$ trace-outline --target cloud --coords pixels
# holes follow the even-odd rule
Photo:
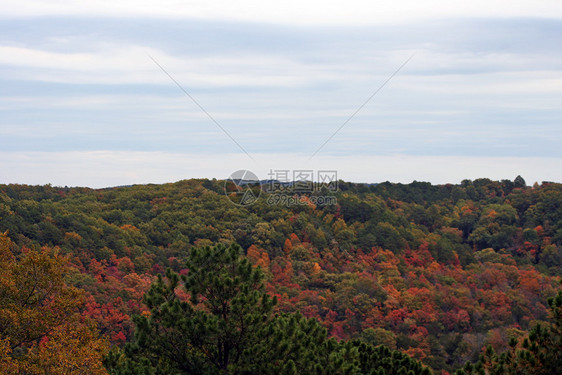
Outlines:
[[[58,186],[86,186],[96,188],[139,183],[164,183],[189,178],[212,178],[225,179],[233,172],[240,169],[249,169],[263,179],[269,178],[271,173],[280,170],[336,170],[339,179],[357,182],[382,182],[386,181],[408,183],[414,180],[436,183],[458,183],[464,179],[474,179],[484,177],[495,179],[511,179],[520,174],[529,182],[540,181],[562,181],[562,158],[470,157],[392,155],[384,156],[352,156],[336,157],[318,156],[307,162],[309,154],[254,154],[255,163],[243,154],[203,154],[151,152],[94,151],[90,152],[0,152],[0,183],[51,184]]]
[[[562,40],[560,19],[462,19],[412,22],[407,25],[335,26],[274,26],[255,22],[251,23],[178,19],[89,17],[52,17],[12,19],[2,23],[0,38],[0,148],[11,161],[7,181],[31,181],[37,176],[48,182],[48,174],[38,172],[37,164],[53,175],[53,184],[96,184],[79,172],[90,166],[105,184],[121,184],[127,181],[160,181],[201,176],[217,177],[226,172],[218,160],[239,149],[146,55],[151,54],[250,154],[277,157],[313,152],[368,98],[413,51],[418,51],[413,60],[326,145],[319,156],[349,171],[349,179],[371,181],[377,175],[408,179],[406,162],[410,163],[409,176],[436,182],[456,181],[455,170],[470,172],[471,176],[503,176],[498,168],[486,168],[487,162],[507,168],[509,163],[552,162],[561,157],[562,52],[558,47]],[[450,163],[456,159],[463,168],[425,168],[423,163]],[[365,164],[382,162],[396,168],[360,170]],[[337,159],[362,166],[357,170],[339,163]],[[178,173],[159,165],[167,163],[178,168]],[[174,157],[185,162],[189,169],[173,161]],[[47,166],[42,160],[51,160],[56,169]],[[200,160],[193,156],[198,153],[208,156]]]
[[[414,0],[374,1],[364,0],[348,0],[344,2],[336,0],[311,0],[304,2],[300,0],[286,0],[282,2],[270,0],[211,1],[195,0],[180,2],[173,0],[101,0],[86,3],[69,0],[54,0],[46,2],[39,0],[21,0],[15,3],[5,2],[0,4],[0,13],[5,17],[59,15],[69,16],[84,15],[136,17],[194,18],[203,19],[272,23],[294,25],[366,25],[387,24],[410,21],[414,19],[430,19],[452,17],[562,17],[562,4],[556,0],[544,0],[539,2],[531,0],[520,0],[516,2],[504,0],[489,1],[483,0],[466,1],[454,0],[429,0],[421,2]]]
[[[10,78],[62,83],[89,84],[170,84],[170,79],[150,60],[150,55],[177,80],[183,82],[189,87],[273,87],[280,88],[305,86],[321,81],[336,79],[336,67],[298,61],[291,56],[269,56],[258,51],[242,56],[190,56],[181,55],[171,56],[163,51],[141,46],[114,44],[106,44],[102,48],[88,52],[54,52],[44,50],[0,45],[0,66],[4,66]]]

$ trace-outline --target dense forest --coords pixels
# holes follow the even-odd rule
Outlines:
[[[560,322],[562,295],[558,295],[562,273],[562,184],[545,182],[528,186],[519,175],[514,181],[465,180],[459,185],[432,185],[425,182],[365,184],[338,182],[338,190],[294,194],[294,204],[272,204],[267,191],[252,205],[235,205],[225,193],[224,180],[188,180],[162,185],[140,185],[102,189],[15,185],[0,185],[0,315],[0,368],[5,373],[76,373],[87,362],[90,374],[167,373],[234,373],[426,373],[431,369],[436,373],[539,373],[533,365],[560,363],[560,356],[541,355],[543,348],[560,348]],[[168,344],[183,337],[189,348],[180,361]],[[238,316],[237,326],[217,307],[227,303]],[[221,343],[213,350],[198,338],[208,333]],[[335,198],[323,206],[315,196],[322,194]],[[506,368],[518,356],[517,368]],[[243,330],[244,338],[232,335]],[[184,369],[178,363],[194,366]]]

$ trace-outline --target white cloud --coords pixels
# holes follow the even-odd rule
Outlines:
[[[312,81],[333,80],[341,77],[334,71],[338,67],[315,64],[306,64],[295,61],[289,56],[271,56],[255,53],[238,57],[224,56],[207,56],[201,57],[176,55],[172,56],[162,51],[140,46],[112,44],[87,52],[56,52],[29,48],[0,45],[0,64],[6,67],[3,75],[20,79],[79,84],[115,84],[138,83],[147,84],[160,83],[171,84],[170,80],[150,58],[151,56],[178,81],[190,86],[219,87],[235,86],[242,87],[294,87],[308,84]],[[17,70],[9,70],[10,66]]]
[[[0,177],[6,181],[101,186],[140,182],[162,182],[197,176],[222,177],[246,162],[226,153],[238,149],[147,56],[148,52],[250,152],[263,152],[257,157],[268,165],[299,164],[289,152],[314,149],[336,130],[415,49],[416,57],[323,149],[322,156],[331,152],[348,156],[319,157],[343,172],[342,178],[357,181],[379,181],[387,179],[405,182],[415,179],[445,182],[477,177],[512,178],[523,170],[538,174],[535,180],[560,178],[552,171],[561,164],[557,158],[483,158],[487,156],[560,156],[562,79],[560,60],[557,35],[551,33],[561,22],[544,20],[466,20],[455,29],[456,21],[415,23],[404,31],[399,27],[289,27],[221,22],[195,22],[186,26],[183,22],[149,18],[160,14],[156,12],[139,20],[98,18],[41,18],[38,30],[33,29],[35,18],[8,21],[7,33],[0,38],[0,148],[5,152]],[[319,10],[319,24],[329,24],[330,4]],[[396,153],[458,156],[446,157],[383,156]],[[88,3],[92,16],[101,11],[96,3]],[[184,151],[209,153],[202,157],[180,153]],[[219,13],[207,17],[219,19],[227,17]],[[97,149],[123,150],[98,152],[84,151]],[[529,39],[519,37],[531,30]],[[54,149],[62,153],[40,153]],[[514,2],[508,11],[518,8]]]
[[[495,179],[511,179],[520,174],[530,183],[537,181],[562,181],[562,158],[470,157],[392,155],[382,156],[353,156],[333,157],[319,155],[307,162],[309,154],[254,154],[255,163],[243,154],[199,154],[151,152],[94,151],[90,152],[0,152],[0,183],[52,184],[59,186],[86,186],[95,188],[140,183],[162,183],[200,177],[225,179],[233,172],[240,169],[250,169],[262,179],[267,179],[270,170],[336,170],[339,179],[356,182],[382,182],[386,181],[408,183],[414,180],[436,183],[458,183],[464,179],[474,179],[484,177]]]
[[[471,1],[459,0],[375,0],[287,0],[283,1],[265,0],[214,1],[202,0],[179,1],[175,0],[101,0],[86,2],[78,2],[74,0],[21,0],[17,1],[1,0],[0,5],[0,13],[4,16],[79,15],[93,16],[148,17],[192,18],[306,25],[373,25],[409,21],[413,19],[423,19],[453,17],[539,17],[562,18],[562,3],[557,0],[475,0]]]
[[[4,65],[4,72],[0,71],[0,77],[50,82],[80,84],[175,84],[149,59],[149,53],[183,86],[190,90],[194,88],[277,88],[297,90],[314,86],[330,84],[342,87],[360,87],[365,84],[372,85],[373,91],[412,51],[388,49],[379,51],[369,59],[361,61],[351,58],[346,61],[332,61],[329,56],[312,61],[302,60],[302,52],[272,56],[258,50],[238,56],[224,55],[207,56],[173,55],[158,49],[143,46],[114,43],[94,44],[90,52],[57,52],[33,48],[0,45],[0,67]],[[559,70],[547,68],[554,65],[556,56],[521,55],[492,53],[486,54],[459,53],[453,50],[447,53],[421,49],[413,59],[392,83],[393,87],[415,92],[437,93],[441,94],[460,93],[464,95],[537,94],[549,95],[562,93],[562,76]]]

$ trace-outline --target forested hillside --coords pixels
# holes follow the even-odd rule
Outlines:
[[[81,305],[68,307],[68,315],[79,314],[83,327],[95,326],[111,346],[121,346],[134,338],[133,315],[151,316],[142,298],[153,282],[169,268],[178,275],[189,275],[187,263],[195,248],[238,243],[250,264],[261,267],[264,274],[264,291],[278,302],[273,308],[276,313],[300,312],[306,318],[316,318],[334,339],[378,345],[398,350],[438,371],[454,372],[468,361],[476,362],[483,348],[489,344],[497,354],[508,351],[510,341],[521,342],[537,322],[549,320],[547,299],[557,294],[562,267],[562,184],[544,183],[530,187],[519,177],[513,181],[465,180],[459,185],[432,185],[428,183],[365,185],[339,182],[339,190],[331,193],[338,204],[314,205],[312,197],[302,194],[295,205],[271,204],[266,192],[251,206],[234,205],[224,193],[224,180],[188,180],[162,185],[139,185],[106,189],[68,188],[45,186],[0,185],[0,233],[6,232],[13,244],[7,245],[19,260],[31,252],[52,252],[65,261],[64,288],[80,295]],[[93,332],[90,340],[102,345]]]

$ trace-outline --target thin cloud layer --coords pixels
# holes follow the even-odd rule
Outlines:
[[[416,57],[313,158],[351,169],[351,165],[336,160],[350,160],[362,166],[361,160],[399,160],[401,154],[413,167],[385,169],[386,177],[373,173],[348,173],[355,181],[374,182],[388,179],[402,181],[416,179],[442,183],[458,176],[444,171],[456,169],[454,159],[471,160],[483,170],[479,176],[500,178],[504,158],[520,161],[522,166],[531,160],[549,162],[562,158],[559,144],[562,139],[562,50],[562,20],[557,20],[555,6],[548,18],[508,18],[509,12],[495,18],[466,18],[471,12],[453,19],[426,20],[422,17],[408,23],[331,26],[309,22],[299,26],[267,24],[267,13],[259,23],[208,14],[211,19],[183,18],[181,11],[167,20],[142,15],[143,4],[127,18],[94,16],[101,9],[92,4],[88,16],[68,17],[49,6],[36,8],[25,15],[41,14],[39,18],[5,18],[18,13],[19,5],[5,14],[0,31],[0,149],[15,160],[3,164],[0,182],[25,182],[33,180],[38,164],[23,159],[24,153],[68,153],[68,158],[40,158],[58,163],[49,170],[53,182],[67,180],[61,177],[75,152],[86,165],[86,155],[127,155],[145,161],[142,153],[222,155],[238,152],[238,147],[149,59],[152,55],[251,155],[258,155],[274,164],[282,164],[296,154],[311,154],[414,52]],[[94,170],[102,186],[121,184],[122,172]],[[187,168],[178,175],[168,168],[160,168],[158,174],[166,172],[167,180],[201,176],[218,177]],[[435,157],[443,166],[435,172],[419,167],[414,161]],[[152,181],[144,168],[134,163],[129,172]],[[555,174],[546,167],[535,180],[554,180]],[[201,157],[198,165],[216,170],[206,155]],[[484,168],[486,158],[497,167]],[[124,13],[130,5],[120,3]]]
[[[556,0],[543,0],[539,2],[530,0],[509,1],[505,0],[486,1],[488,0],[460,1],[427,0],[422,2],[414,0],[395,0],[391,2],[375,2],[367,0],[328,1],[310,0],[305,2],[298,0],[287,0],[282,2],[267,0],[214,1],[193,0],[184,2],[172,0],[101,0],[86,3],[69,0],[55,0],[47,2],[39,0],[23,0],[16,3],[0,3],[0,14],[7,16],[62,16],[91,15],[99,16],[188,18],[270,23],[294,25],[362,25],[385,24],[408,21],[415,19],[429,19],[459,17],[546,17],[562,17],[562,4]]]
[[[56,186],[86,186],[94,188],[149,183],[162,183],[178,181],[187,178],[208,178],[227,179],[234,171],[242,169],[252,170],[261,180],[271,178],[277,171],[324,170],[336,171],[337,179],[360,182],[385,181],[408,183],[414,181],[431,181],[435,183],[459,183],[463,180],[491,176],[498,179],[512,179],[520,173],[530,183],[543,181],[546,174],[556,181],[562,181],[562,158],[477,157],[423,156],[396,155],[390,156],[353,156],[317,158],[306,164],[307,154],[253,154],[257,162],[250,161],[244,154],[199,154],[156,152],[132,152],[110,151],[74,152],[0,152],[0,168],[7,180],[28,184],[52,184]]]

